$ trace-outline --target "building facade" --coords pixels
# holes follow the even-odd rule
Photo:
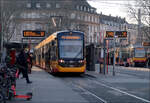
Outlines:
[[[27,39],[29,39],[33,42],[31,43],[36,43],[40,42],[44,38],[40,38],[39,40],[32,38],[27,38],[23,37],[23,31],[26,30],[42,30],[46,31],[46,35],[45,38],[50,35],[52,33],[56,31],[65,30],[67,29],[72,30],[79,30],[84,32],[85,34],[85,39],[86,43],[93,42],[94,42],[97,34],[99,30],[99,14],[96,13],[96,9],[92,7],[88,4],[86,0],[74,1],[76,0],[62,0],[64,1],[56,0],[33,0],[27,1],[29,0],[24,0],[22,7],[24,8],[24,9],[20,15],[20,16],[14,18],[14,20],[17,24],[16,28],[15,29],[15,34],[11,39],[10,41],[22,42],[26,42],[30,41]]]
[[[102,46],[104,38],[106,34],[106,31],[125,31],[125,29],[128,33],[128,37],[126,41],[124,39],[124,41],[119,40],[118,42],[120,42],[121,41],[122,45],[126,45],[129,43],[134,43],[135,36],[137,33],[137,28],[134,26],[126,22],[125,18],[118,17],[114,17],[110,15],[105,15],[101,13],[99,15],[96,11],[96,8],[94,8],[88,4],[89,3],[85,0],[25,0],[19,1],[21,0],[15,0],[19,7],[22,8],[19,15],[14,15],[13,20],[16,24],[14,34],[11,38],[9,42],[16,42],[20,43],[24,42],[25,43],[29,43],[29,40],[36,45],[38,43],[42,40],[47,37],[54,32],[57,31],[69,29],[70,30],[79,30],[84,32],[85,34],[85,40],[86,44],[88,44],[93,43],[98,45],[101,44]],[[42,38],[29,38],[23,37],[23,31],[25,30],[40,30],[45,31],[46,35]],[[110,47],[112,47],[112,41],[110,41]]]

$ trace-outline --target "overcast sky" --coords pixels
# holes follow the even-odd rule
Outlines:
[[[128,17],[127,8],[128,10],[127,6],[129,2],[130,3],[134,4],[134,0],[90,0],[88,1],[91,5],[92,6],[96,8],[97,8],[97,12],[100,13],[102,12],[103,14],[107,15],[111,14],[113,16],[119,16],[123,18],[125,17],[128,22],[133,23]]]

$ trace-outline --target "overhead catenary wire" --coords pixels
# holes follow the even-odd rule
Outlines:
[[[95,3],[95,2],[99,3],[99,5],[103,6],[104,5],[108,7],[109,6],[110,7],[123,6],[124,8],[128,8],[128,6],[131,6],[129,5],[136,7],[142,7],[139,5],[135,4],[134,5],[132,0],[132,4],[127,2],[126,4],[125,2],[123,3],[124,2],[120,3],[119,2],[117,3],[114,1],[115,2],[111,1],[102,1],[92,0],[88,0],[88,2],[92,2]]]

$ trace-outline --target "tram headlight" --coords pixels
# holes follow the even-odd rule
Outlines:
[[[59,60],[60,63],[64,63],[65,61],[61,59],[62,60]]]
[[[79,63],[84,63],[84,60],[80,60]]]

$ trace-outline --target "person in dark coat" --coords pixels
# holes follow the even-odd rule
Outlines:
[[[28,68],[28,73],[32,74],[31,73],[32,63],[32,57],[31,57],[29,52],[28,51],[27,56]]]
[[[19,75],[22,71],[23,77],[27,78],[26,79],[26,82],[29,83],[33,83],[29,80],[28,73],[28,69],[27,56],[23,48],[18,56],[17,61],[17,62],[19,69]]]
[[[148,57],[148,66],[150,69],[150,54]]]

